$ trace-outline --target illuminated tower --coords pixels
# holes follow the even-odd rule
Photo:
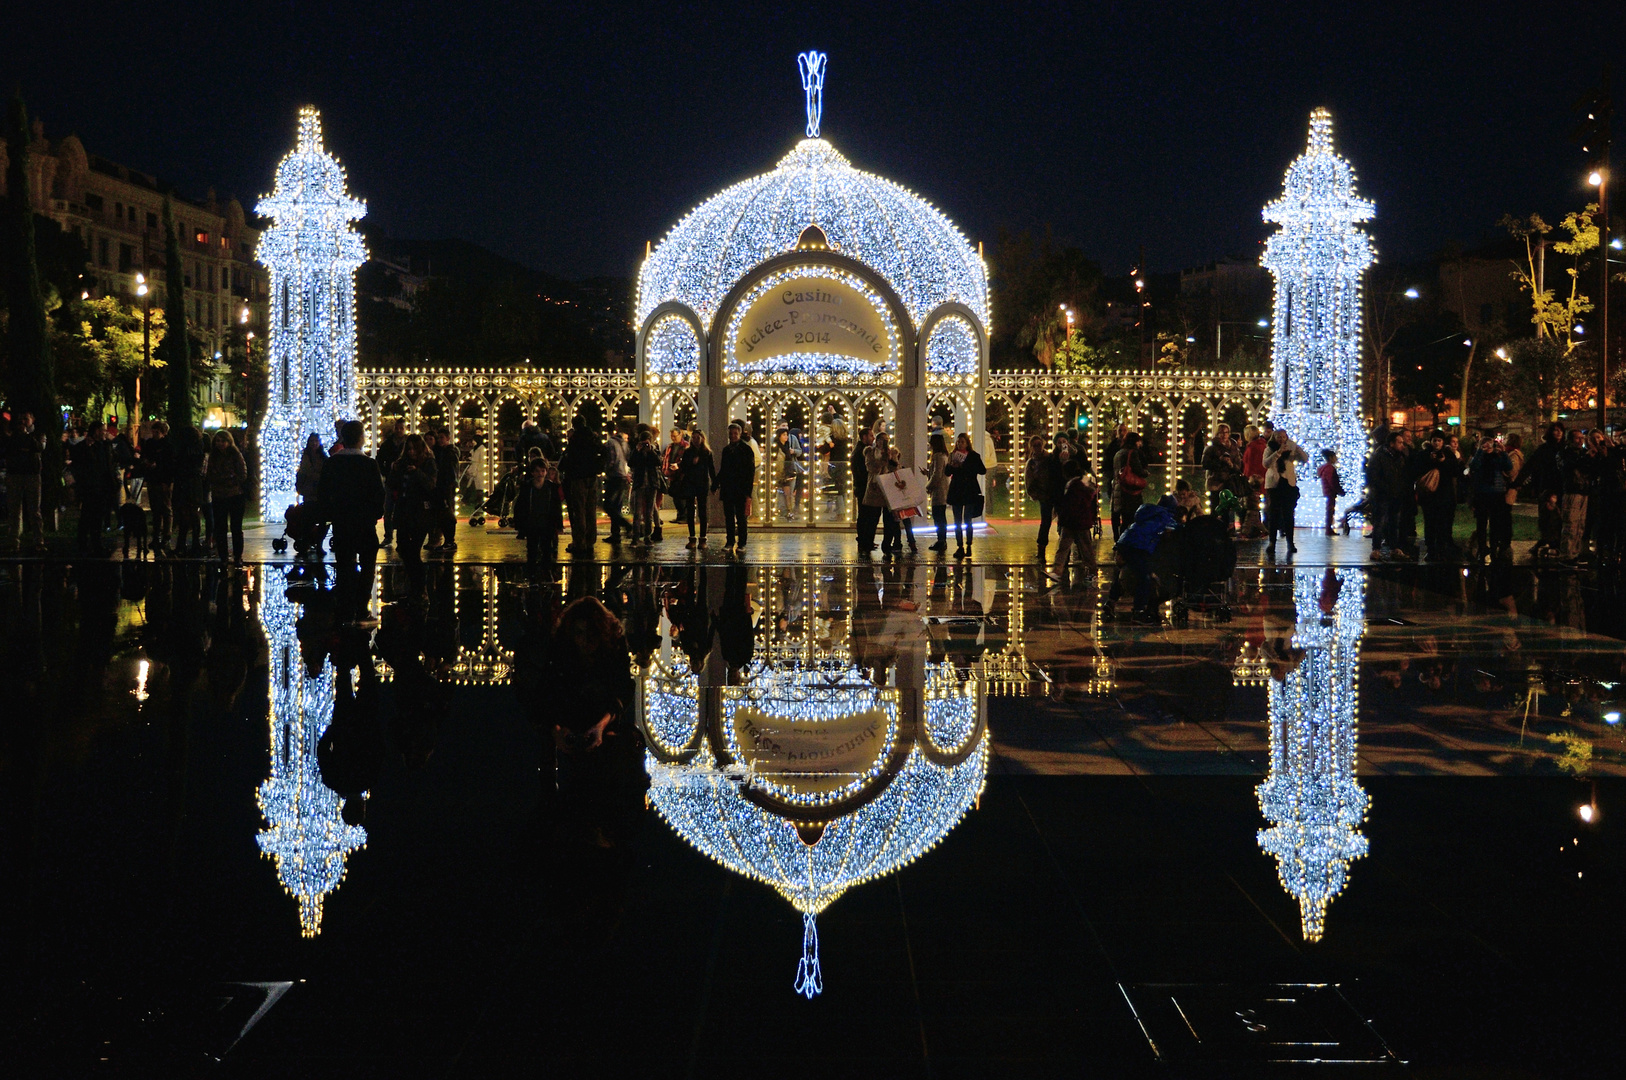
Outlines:
[[[1268,241],[1261,263],[1274,274],[1276,285],[1273,329],[1271,418],[1311,455],[1309,474],[1318,465],[1321,449],[1335,449],[1344,478],[1357,475],[1366,448],[1361,401],[1361,276],[1375,259],[1368,236],[1354,224],[1373,217],[1374,204],[1353,194],[1354,175],[1349,163],[1332,151],[1331,113],[1319,108],[1311,113],[1308,148],[1286,171],[1283,195],[1263,209],[1264,220],[1282,226]],[[1339,500],[1339,513],[1359,497],[1359,484],[1345,483],[1348,494]]]
[[[1364,603],[1365,571],[1302,569],[1294,571],[1295,627],[1292,646],[1303,655],[1281,681],[1272,679],[1269,687],[1270,773],[1257,790],[1260,808],[1272,827],[1257,832],[1258,845],[1276,858],[1282,886],[1300,903],[1304,937],[1311,942],[1321,939],[1327,905],[1344,887],[1349,862],[1367,853],[1368,841],[1358,831],[1366,816],[1369,799],[1356,780],[1357,671],[1360,639],[1365,627]]]
[[[261,852],[274,860],[280,881],[298,903],[302,936],[312,937],[320,932],[324,896],[336,889],[344,876],[346,856],[366,843],[365,828],[343,822],[344,799],[323,783],[317,759],[317,746],[333,717],[335,669],[328,659],[318,677],[308,676],[296,630],[299,608],[287,598],[281,572],[268,573],[259,614],[269,648],[271,714],[270,719],[271,774],[257,789],[257,799],[268,826],[256,836]]]
[[[316,433],[326,445],[333,440],[335,420],[355,417],[355,361],[354,272],[367,258],[361,238],[349,224],[365,214],[365,204],[348,196],[342,165],[323,149],[319,114],[313,106],[300,109],[297,146],[277,167],[274,193],[260,200],[255,212],[274,221],[261,238],[256,258],[270,269],[271,314],[267,414],[261,437],[261,510],[264,521],[282,522],[286,506],[296,501],[295,475],[307,434]]]

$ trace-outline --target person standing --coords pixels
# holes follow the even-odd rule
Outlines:
[[[1125,423],[1120,422],[1116,427],[1112,438],[1103,450],[1103,454],[1098,474],[1103,478],[1102,490],[1107,499],[1109,508],[1115,505],[1116,475],[1115,461],[1119,452],[1123,450],[1128,434],[1128,429]],[[1115,539],[1118,532],[1118,527],[1115,521],[1114,526]]]
[[[171,434],[170,448],[174,481],[172,500],[176,522],[175,554],[203,555],[201,512],[205,496],[204,474],[206,450],[201,434],[195,426],[187,425]]]
[[[550,581],[557,577],[557,556],[558,538],[563,529],[563,496],[556,467],[541,457],[528,463],[527,481],[521,488],[516,499],[514,519],[518,536],[527,542],[527,570],[534,576],[543,569]]]
[[[1268,556],[1274,557],[1277,534],[1286,536],[1288,555],[1297,553],[1294,533],[1296,510],[1299,493],[1296,470],[1297,464],[1308,461],[1308,454],[1293,441],[1285,430],[1278,428],[1267,441],[1265,460],[1266,470],[1265,488],[1270,518],[1266,551]]]
[[[1374,451],[1368,466],[1368,503],[1376,512],[1372,535],[1372,558],[1377,561],[1385,558],[1404,559],[1410,558],[1402,544],[1401,517],[1405,507],[1405,492],[1410,486],[1408,463],[1404,449],[1405,433],[1401,428],[1387,428],[1388,443]]]
[[[146,470],[146,480],[149,505],[153,515],[152,530],[154,553],[160,556],[168,550],[169,535],[173,525],[173,512],[174,463],[168,439],[169,425],[162,420],[153,422],[150,435],[141,442],[140,451]]]
[[[390,485],[394,464],[402,454],[405,440],[405,425],[403,420],[395,419],[384,431],[375,458],[380,475],[386,484],[386,498],[384,510],[384,535],[383,544],[386,548],[393,543],[395,528],[394,517],[397,494]]]
[[[1429,561],[1444,561],[1452,558],[1454,546],[1451,540],[1451,530],[1456,508],[1457,481],[1461,466],[1456,454],[1450,449],[1442,432],[1436,431],[1419,452],[1415,469],[1418,475],[1414,485],[1424,522],[1424,540]]]
[[[379,547],[377,524],[385,509],[385,487],[375,461],[367,457],[362,449],[365,429],[360,421],[350,420],[342,424],[339,442],[323,467],[316,501],[319,517],[332,523],[332,550],[336,565],[336,598],[342,618],[347,621],[366,621],[366,609]]]
[[[1511,538],[1511,507],[1505,498],[1515,475],[1511,456],[1505,452],[1500,435],[1489,435],[1480,439],[1469,467],[1469,482],[1472,486],[1476,528],[1474,538],[1474,559],[1481,562],[1488,554],[1498,558],[1504,553]]]
[[[1134,519],[1138,507],[1144,503],[1143,495],[1149,480],[1149,472],[1141,447],[1139,434],[1131,432],[1125,434],[1121,446],[1112,460],[1111,471],[1114,481],[1112,485],[1111,520],[1115,542]]]
[[[983,515],[984,503],[980,480],[987,470],[981,455],[974,450],[969,435],[962,433],[957,438],[954,450],[949,456],[945,471],[950,478],[947,500],[954,514],[957,548],[954,554],[955,559],[972,557],[975,519]]]
[[[1201,460],[1201,467],[1205,470],[1206,478],[1205,484],[1210,502],[1210,509],[1220,493],[1227,490],[1236,495],[1243,486],[1244,462],[1231,439],[1231,431],[1229,425],[1222,423],[1216,426],[1213,440],[1205,450]]]
[[[1325,514],[1324,531],[1327,536],[1337,535],[1334,525],[1337,499],[1345,493],[1338,468],[1337,452],[1330,448],[1321,450],[1322,462],[1317,471],[1317,477],[1320,481],[1323,497],[1325,501]]]
[[[662,456],[655,443],[655,431],[641,424],[636,433],[637,442],[628,458],[631,480],[632,512],[632,539],[634,543],[647,545],[652,541],[657,523],[655,506],[662,465]]]
[[[1066,584],[1070,555],[1076,550],[1078,563],[1081,568],[1093,564],[1095,557],[1093,532],[1099,518],[1099,492],[1091,478],[1083,473],[1082,461],[1069,464],[1067,478],[1057,505],[1057,521],[1059,529],[1059,545],[1054,564],[1047,573],[1052,580]]]
[[[626,438],[619,429],[613,429],[604,445],[604,506],[610,522],[609,544],[618,545],[624,532],[631,538],[634,532],[632,524],[626,516],[631,477]]]
[[[946,552],[949,477],[946,470],[949,458],[943,433],[939,430],[933,432],[930,437],[931,462],[927,476],[927,489],[938,540],[929,550],[940,552]]]
[[[116,499],[118,479],[109,443],[105,440],[103,426],[99,421],[93,421],[87,430],[85,439],[74,448],[71,466],[74,483],[80,502],[80,516],[77,533],[78,547],[82,553],[99,557],[106,554],[102,544],[102,529]]]
[[[1527,487],[1535,493],[1537,503],[1539,539],[1532,552],[1535,557],[1558,555],[1561,544],[1562,520],[1560,507],[1563,485],[1558,457],[1565,443],[1565,426],[1555,421],[1545,431],[1542,444],[1529,455],[1519,482],[1521,488]]]
[[[1255,538],[1263,534],[1262,505],[1265,477],[1264,456],[1268,441],[1257,426],[1250,424],[1243,429],[1242,472],[1244,515],[1241,532],[1245,538]]]
[[[1578,428],[1568,432],[1568,440],[1559,451],[1557,459],[1561,477],[1561,543],[1559,557],[1566,565],[1575,566],[1585,562],[1587,556],[1585,530],[1589,497],[1593,489],[1598,464],[1582,430]]]
[[[308,550],[320,555],[323,535],[326,531],[326,524],[321,522],[317,516],[316,500],[320,485],[321,473],[327,459],[327,454],[321,444],[321,439],[314,431],[308,435],[296,474],[295,489],[307,518]],[[307,539],[296,539],[296,546],[307,543]]]
[[[1044,438],[1036,434],[1027,441],[1029,455],[1024,471],[1024,485],[1030,497],[1040,505],[1040,523],[1037,541],[1037,560],[1042,565],[1045,561],[1056,503],[1066,482],[1062,472],[1061,452],[1047,449]]]
[[[868,555],[874,551],[876,527],[884,521],[882,546],[883,554],[888,553],[895,527],[889,514],[881,477],[896,469],[896,457],[891,451],[887,434],[883,431],[874,434],[873,439],[864,451],[864,469],[866,485],[862,492],[858,510],[857,531],[858,548],[861,554]]]
[[[721,497],[725,522],[725,551],[735,550],[742,555],[747,541],[747,505],[753,489],[757,459],[751,444],[743,440],[743,426],[737,422],[729,424],[728,442],[722,450],[720,463],[713,486]]]
[[[222,429],[214,433],[205,468],[213,523],[212,530],[216,554],[221,563],[241,562],[244,543],[243,522],[247,476],[246,464],[229,431]],[[227,549],[228,531],[231,544],[230,557]]]
[[[433,452],[435,472],[437,526],[432,531],[432,536],[437,536],[440,542],[436,550],[448,554],[454,553],[457,547],[456,537],[458,490],[460,463],[456,447],[452,443],[450,430],[443,428],[435,433]],[[539,443],[546,458],[547,444],[544,436]]]
[[[666,493],[657,492],[656,505],[656,530],[659,534],[661,523],[660,514],[665,501],[664,494],[670,494],[674,509],[676,522],[681,522],[686,516],[684,508],[684,498],[678,485],[678,471],[682,456],[688,445],[681,429],[674,428],[671,432],[671,441],[664,451],[662,464]]]
[[[412,596],[417,597],[424,593],[425,576],[421,549],[435,521],[436,464],[432,453],[422,435],[414,434],[405,439],[402,452],[392,467],[392,489],[396,492],[395,523],[397,534],[397,552],[406,568]]]
[[[23,412],[15,421],[6,449],[7,485],[9,520],[7,547],[20,549],[25,525],[32,534],[34,552],[44,552],[46,547],[41,501],[41,482],[45,435],[36,429],[34,415]],[[160,533],[160,545],[164,534]]]
[[[588,426],[584,417],[578,414],[574,419],[563,462],[563,471],[572,537],[566,551],[579,555],[591,555],[597,542],[597,502],[600,477],[603,473],[605,453],[603,443]]]
[[[681,507],[684,511],[689,533],[687,548],[705,547],[710,495],[716,481],[716,466],[703,431],[695,430],[679,458],[674,490],[679,493]],[[698,539],[696,532],[698,520]]]
[[[860,431],[858,439],[853,443],[849,461],[852,485],[852,496],[856,504],[860,504],[868,486],[868,475],[865,455],[873,440],[873,430],[866,428]]]

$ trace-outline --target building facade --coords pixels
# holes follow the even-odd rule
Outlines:
[[[48,141],[42,122],[36,121],[26,154],[34,210],[79,240],[87,254],[82,291],[87,297],[115,296],[135,306],[149,298],[154,311],[165,304],[165,238],[161,212],[168,188],[157,177],[88,153],[76,135]],[[212,190],[201,201],[170,195],[180,244],[190,332],[215,362],[212,378],[194,383],[198,414],[206,426],[231,426],[244,422],[244,390],[231,375],[232,350],[246,348],[247,334],[264,335],[268,325],[269,277],[253,260],[260,233],[236,199],[218,200]],[[0,139],[0,193],[4,192],[6,163],[12,150]],[[140,276],[153,286],[146,299],[137,295]]]

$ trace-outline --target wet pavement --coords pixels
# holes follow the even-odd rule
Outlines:
[[[1610,988],[1618,968],[1626,662],[1620,586],[1609,574],[1512,567],[1367,565],[1359,538],[1303,538],[1294,563],[1267,564],[1249,547],[1234,578],[1156,626],[1134,624],[1109,598],[1104,566],[1061,588],[1025,564],[1033,526],[995,523],[977,559],[857,563],[844,537],[764,535],[743,560],[677,552],[652,563],[577,562],[556,586],[469,550],[431,566],[419,599],[397,563],[379,570],[369,606],[379,625],[347,626],[330,568],[257,561],[234,573],[201,561],[0,562],[0,664],[7,695],[0,763],[8,1059],[29,1075],[183,1076],[1230,1075],[1370,1068],[1428,1076],[1611,1076],[1623,1042]],[[555,614],[581,597],[598,597],[626,630],[606,653],[550,634]],[[606,707],[616,716],[596,743],[589,729]]]

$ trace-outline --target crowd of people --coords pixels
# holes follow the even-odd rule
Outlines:
[[[68,425],[62,436],[64,459],[64,503],[77,503],[76,552],[82,556],[105,557],[109,552],[105,534],[115,526],[122,531],[126,556],[133,542],[141,554],[201,556],[210,551],[222,562],[241,563],[244,548],[243,521],[249,477],[247,465],[231,431],[222,428],[209,433],[192,426],[174,433],[163,420],[143,424],[133,433],[112,418]],[[32,415],[26,413],[0,421],[0,444],[5,450],[7,507],[6,550],[16,551],[27,541],[35,553],[47,550],[43,476],[46,442]]]

